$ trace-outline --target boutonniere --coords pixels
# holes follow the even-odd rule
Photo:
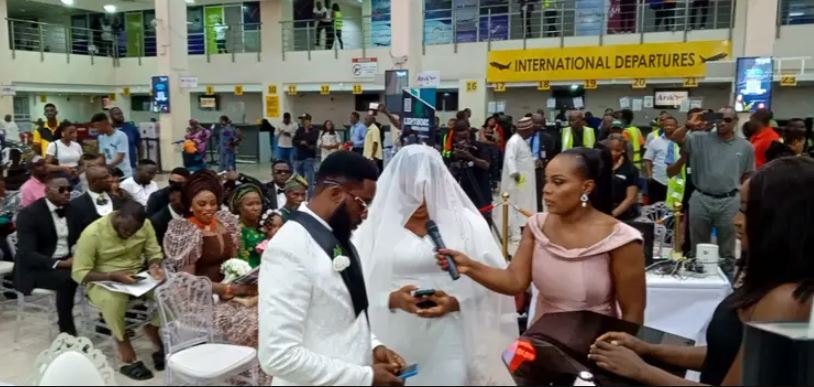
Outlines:
[[[333,253],[332,262],[333,260],[333,267],[336,272],[342,272],[346,269],[351,265],[351,261],[349,257],[343,255],[343,251],[341,247],[338,246],[334,248]]]

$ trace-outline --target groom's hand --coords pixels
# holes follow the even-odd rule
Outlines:
[[[372,386],[403,386],[405,381],[397,376],[398,368],[390,364],[375,364],[372,366],[373,372],[373,379]]]
[[[407,365],[403,358],[398,354],[382,345],[381,345],[373,349],[373,364],[386,364],[397,368],[394,372],[398,373],[402,369],[407,366]]]

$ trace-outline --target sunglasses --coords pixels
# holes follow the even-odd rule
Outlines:
[[[70,193],[70,187],[68,186],[61,186],[56,190],[61,194]]]
[[[723,122],[727,123],[731,123],[736,120],[735,119],[735,118],[730,117],[726,117],[722,119]]]

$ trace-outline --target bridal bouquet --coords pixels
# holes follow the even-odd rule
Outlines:
[[[221,272],[224,276],[222,283],[227,284],[249,273],[252,269],[248,262],[241,259],[236,258],[232,258],[224,262],[221,266]]]

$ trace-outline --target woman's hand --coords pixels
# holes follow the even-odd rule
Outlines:
[[[252,297],[257,295],[257,288],[252,285],[232,285],[233,293],[234,297]]]
[[[419,310],[417,305],[418,299],[413,296],[411,293],[419,288],[412,285],[408,285],[391,293],[389,297],[389,309],[399,309],[411,314],[417,314]]]
[[[650,366],[645,362],[632,350],[621,345],[615,344],[604,341],[598,341],[590,347],[589,360],[593,361],[601,368],[620,376],[638,381],[641,381],[645,376]]]
[[[449,265],[447,261],[447,256],[451,256],[460,274],[465,275],[472,272],[475,268],[476,262],[474,261],[464,254],[450,249],[441,249],[437,251],[436,259],[439,266],[444,271],[449,271]]]
[[[424,318],[437,318],[442,317],[450,313],[459,311],[460,307],[457,298],[448,295],[442,291],[437,291],[432,295],[424,299],[436,304],[436,306],[425,309],[418,309],[417,315]]]
[[[652,345],[629,334],[618,332],[609,332],[596,339],[596,343],[600,342],[604,342],[625,347],[631,350],[640,356],[648,356],[652,351]]]

